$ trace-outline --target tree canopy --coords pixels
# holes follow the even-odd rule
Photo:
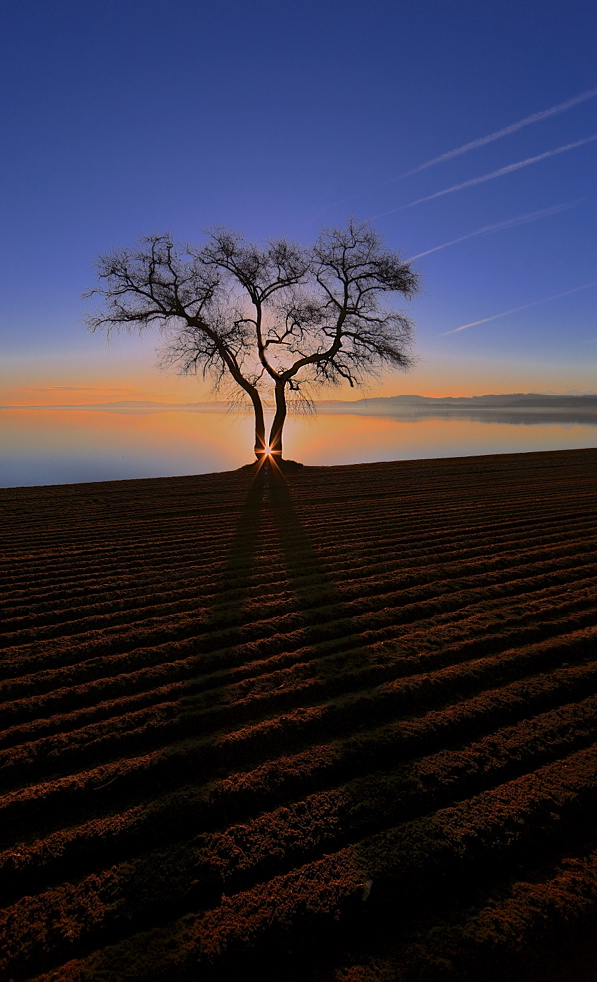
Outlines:
[[[88,294],[99,300],[97,310],[86,318],[89,329],[144,329],[157,325],[166,332],[161,352],[162,363],[185,375],[194,374],[210,379],[216,391],[229,384],[252,403],[255,419],[255,453],[259,461],[267,454],[282,459],[282,437],[289,404],[311,408],[313,396],[321,386],[344,384],[356,386],[385,367],[407,370],[412,363],[411,352],[414,328],[410,319],[387,303],[391,293],[411,298],[419,287],[417,274],[398,254],[385,248],[380,237],[370,225],[349,221],[344,228],[325,229],[310,248],[279,239],[260,247],[246,242],[241,235],[226,229],[213,229],[202,246],[177,245],[169,234],[148,235],[133,249],[120,249],[98,258],[97,267],[99,285]],[[272,398],[275,409],[270,431],[266,437],[264,406]]]

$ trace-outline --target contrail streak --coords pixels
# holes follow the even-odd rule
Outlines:
[[[373,220],[388,215],[463,189],[503,176],[535,163],[597,140],[597,133],[591,136],[526,159],[506,166],[490,173],[477,177],[416,200],[405,205],[399,206],[374,216]]]
[[[405,177],[417,173],[438,163],[443,162],[511,134],[527,126],[565,111],[581,103],[597,96],[597,88],[593,88],[551,108],[533,114],[488,135],[477,139],[457,148],[440,155],[401,175]]]
[[[539,210],[497,223],[484,226],[472,232],[449,241],[418,254],[410,257],[405,262],[411,262],[453,245],[480,235],[488,234],[526,224],[578,206],[588,198],[583,198],[572,202],[562,204]]]
[[[592,282],[558,294],[547,297],[500,313],[459,327],[436,336],[437,337],[442,337],[456,333],[472,327],[492,321],[523,310],[563,297],[573,294],[592,287],[597,286],[597,281]]]
[[[478,139],[440,155],[424,163],[409,171],[376,185],[368,190],[376,190],[386,186],[441,162],[448,160],[513,133],[526,126],[563,112],[579,104],[597,96],[597,87],[591,89],[543,111],[537,112],[484,137]],[[355,195],[348,195],[327,205],[324,211],[331,207],[352,199]],[[315,221],[314,217],[309,221]],[[359,192],[363,194],[367,192]]]

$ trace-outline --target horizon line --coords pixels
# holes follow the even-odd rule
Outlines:
[[[191,408],[206,407],[208,412],[211,407],[230,409],[230,402],[218,401],[208,401],[177,403],[172,403],[147,400],[123,400],[99,403],[67,404],[0,404],[0,411],[15,410],[100,410],[119,407],[126,408],[142,408],[186,410]],[[531,391],[487,392],[477,395],[465,395],[455,396],[447,394],[439,396],[428,396],[413,392],[399,393],[389,396],[362,396],[357,399],[315,399],[313,403],[340,403],[349,405],[372,400],[389,400],[398,398],[447,399],[476,399],[490,397],[548,396],[552,398],[580,398],[590,396],[597,397],[597,390],[556,392],[552,390],[529,390]],[[274,411],[274,403],[265,406],[266,411]],[[246,407],[234,405],[234,409],[242,412]],[[246,410],[251,413],[252,407],[247,404]]]

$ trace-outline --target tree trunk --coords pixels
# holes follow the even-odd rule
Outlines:
[[[255,421],[255,439],[254,450],[257,460],[262,461],[266,452],[265,422],[262,403],[259,395],[257,391],[250,393],[253,404]]]
[[[283,454],[282,449],[282,433],[287,414],[287,409],[285,393],[286,383],[277,381],[275,388],[275,397],[276,409],[270,433],[269,446],[269,451],[271,455],[278,459],[282,459]]]

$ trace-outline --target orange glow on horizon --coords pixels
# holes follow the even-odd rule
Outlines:
[[[172,376],[161,373],[150,363],[142,364],[125,355],[118,360],[95,357],[90,360],[54,356],[43,361],[36,359],[8,362],[0,366],[0,404],[16,406],[81,406],[124,401],[143,401],[181,404],[226,401],[226,395],[215,395],[209,385],[193,377]],[[491,394],[542,392],[595,391],[594,373],[590,364],[584,366],[560,364],[555,370],[553,366],[489,362],[479,359],[438,359],[434,356],[423,359],[409,374],[386,374],[357,389],[347,387],[313,389],[311,394],[316,401],[358,401],[362,399],[406,395],[416,395],[436,398],[477,396]]]
[[[154,368],[134,365],[123,361],[119,366],[99,364],[94,368],[88,364],[64,364],[57,361],[51,364],[6,365],[0,369],[0,404],[14,406],[83,406],[122,401],[141,401],[180,404],[226,401],[226,395],[216,396],[207,383],[202,383],[195,378],[165,376]],[[355,389],[347,387],[313,389],[312,394],[316,401],[358,401],[363,399],[407,395],[416,395],[435,398],[466,397],[494,394],[541,392],[595,391],[594,374],[588,365],[580,377],[578,367],[559,365],[556,375],[552,367],[502,364],[498,365],[479,361],[445,361],[441,363],[430,359],[407,375],[386,375],[377,382]]]

